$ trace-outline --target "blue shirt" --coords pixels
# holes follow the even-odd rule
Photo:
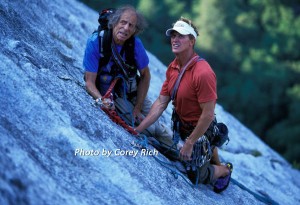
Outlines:
[[[83,62],[83,67],[85,71],[97,73],[98,69],[100,54],[99,50],[99,46],[98,33],[96,32],[94,33],[93,33],[91,37],[88,38],[85,51]],[[137,69],[141,71],[143,69],[149,64],[149,59],[146,53],[146,51],[141,41],[138,37],[135,37],[134,55],[136,63]],[[114,64],[113,59],[110,59],[108,65],[101,69],[106,69],[109,71],[110,67]],[[118,51],[120,52],[122,48],[122,46],[117,46]]]
[[[83,66],[85,70],[84,71],[97,73],[98,71],[99,59],[100,59],[99,46],[98,34],[99,33],[95,32],[88,38],[85,51],[83,62]],[[137,69],[140,71],[147,67],[149,63],[149,59],[146,53],[146,51],[141,41],[138,37],[135,37],[134,56],[136,64]],[[102,96],[103,95],[104,95],[108,89],[112,81],[113,80],[111,75],[109,75],[110,71],[113,66],[116,66],[114,61],[111,57],[107,65],[104,65],[101,69],[105,74],[100,74],[102,75],[98,77],[100,83],[99,90]],[[116,47],[119,53],[121,52],[122,46],[120,45],[116,45]],[[126,86],[127,93],[128,92],[127,88],[130,86]],[[135,86],[137,86],[136,83]]]

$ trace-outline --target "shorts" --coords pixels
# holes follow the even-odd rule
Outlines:
[[[215,169],[213,165],[210,164],[210,161],[203,165],[203,166],[199,168],[199,167],[195,170],[188,170],[187,173],[188,177],[194,185],[195,184],[201,183],[204,184],[213,184],[214,182],[214,173]],[[198,183],[197,180],[197,174],[198,176]]]

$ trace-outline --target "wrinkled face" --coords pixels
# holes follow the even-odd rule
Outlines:
[[[173,31],[171,34],[171,43],[172,51],[175,55],[176,54],[189,50],[187,49],[193,49],[194,41],[194,39],[190,39],[189,35],[183,35],[177,32],[178,31]]]
[[[113,31],[113,37],[116,43],[116,44],[123,45],[125,42],[127,40],[135,33],[136,29],[137,18],[135,13],[129,9],[122,14],[118,23],[114,26]]]

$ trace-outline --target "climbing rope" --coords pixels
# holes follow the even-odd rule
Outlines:
[[[143,134],[136,132],[131,126],[127,125],[125,121],[118,115],[116,111],[108,109],[104,107],[100,108],[110,117],[112,121],[121,126],[126,130],[133,135],[138,138],[132,145],[137,148],[142,149],[142,148],[147,149],[148,147],[148,138]],[[156,161],[169,170],[173,175],[175,179],[178,179],[178,176],[182,177],[187,184],[193,188],[197,187],[197,184],[195,185],[190,182],[184,174],[183,174],[179,171],[178,170],[174,164],[167,162],[163,161],[157,157],[153,155],[152,156]],[[119,78],[116,78],[112,83],[105,95],[102,97],[107,98],[110,96],[113,89]],[[170,151],[173,150],[173,151],[176,149],[176,152],[180,152],[173,146],[175,145],[169,146],[166,144],[163,145],[169,147],[165,152],[165,154]]]
[[[134,130],[134,128],[130,126],[119,116],[115,110],[111,110],[103,106],[100,108],[109,116],[112,121],[121,126],[131,134],[138,138],[134,143],[133,146],[141,149],[142,148],[147,149],[149,144],[148,142],[148,138],[143,134],[141,134]],[[176,180],[179,176],[183,178],[186,183],[193,188],[197,188],[199,179],[198,172],[197,175],[196,184],[193,184],[187,179],[186,175],[182,174],[177,168],[174,164],[164,161],[160,159],[156,156],[152,155],[156,161],[164,167],[168,169],[173,175]],[[280,204],[273,200],[269,197],[261,195],[251,190],[236,180],[232,178],[231,177],[231,182],[252,195],[261,202],[272,205],[278,205]],[[111,95],[113,89],[119,79],[124,80],[123,78],[119,76],[114,79],[106,93],[103,97],[104,98],[109,98]],[[178,151],[179,152],[174,145],[175,143],[171,146],[164,144],[165,147],[169,147],[163,153],[163,154],[167,154],[170,150],[177,152],[179,155]],[[127,102],[126,95],[124,101]],[[133,126],[133,121],[132,124]]]
[[[118,115],[116,111],[112,110],[110,110],[106,108],[103,107],[102,110],[109,116],[112,121],[121,126],[127,131],[131,134],[135,135],[139,135],[138,134],[134,129],[134,128],[126,124],[126,122]]]
[[[252,195],[257,199],[262,202],[266,204],[273,205],[279,205],[279,203],[278,203],[270,198],[271,197],[264,196],[257,193],[251,190],[236,180],[232,178],[231,177],[231,182],[236,185],[242,189],[246,191]]]
[[[164,167],[167,168],[174,177],[176,179],[178,179],[179,176],[183,178],[183,179],[187,184],[193,188],[195,188],[198,186],[193,184],[187,179],[187,177],[179,171],[178,170],[176,166],[172,163],[164,161],[158,158],[157,156],[153,155],[151,156],[160,164]],[[138,139],[133,142],[133,146],[141,149],[142,148],[147,149],[148,147],[148,138],[143,134],[139,134],[138,137]]]
[[[133,127],[129,126],[117,113],[115,110],[111,110],[102,106],[101,109],[110,117],[112,121],[121,126],[130,133],[136,137],[138,137],[138,139],[134,142],[134,146],[139,148],[143,148],[147,149],[148,147],[148,140],[146,136],[135,131]],[[157,157],[153,155],[152,156],[156,161],[169,170],[176,180],[179,176],[183,178],[185,182],[193,188],[197,188],[198,186],[198,176],[199,174],[197,172],[197,182],[195,185],[190,182],[185,175],[180,172],[172,163],[162,161],[162,160]],[[103,97],[103,98],[107,98],[111,96],[112,91],[118,80],[122,79],[124,83],[124,80],[122,77],[118,77],[114,79],[106,93]],[[164,151],[164,155],[171,151],[176,151],[179,155],[179,151],[176,148],[175,143],[171,146],[164,144],[165,147],[169,147]],[[125,102],[128,102],[126,98],[125,97]]]
[[[107,108],[103,106],[100,108],[109,116],[112,121],[121,126],[130,133],[134,135],[138,135],[138,132],[135,131],[133,127],[129,126],[117,113],[115,110],[112,110]],[[116,77],[111,84],[105,95],[104,94],[103,98],[109,98],[111,96],[112,92],[113,89],[116,84],[121,77]]]
[[[142,148],[147,149],[149,144],[147,138],[144,134],[140,134],[134,130],[134,128],[130,126],[119,116],[115,110],[111,110],[106,108],[103,106],[100,108],[109,116],[112,121],[121,126],[131,134],[138,138],[133,144],[133,146],[142,149]],[[199,179],[198,176],[198,172],[197,175],[196,184],[193,184],[187,179],[186,175],[182,174],[177,168],[174,164],[164,161],[160,159],[156,156],[152,155],[156,161],[164,167],[168,169],[174,177],[177,180],[179,176],[183,178],[183,179],[187,184],[193,188],[197,188]],[[231,177],[231,182],[252,195],[261,202],[272,205],[280,205],[269,197],[264,196],[257,193],[251,190],[236,180],[232,178]],[[102,97],[107,98],[110,96],[113,89],[117,82],[120,78],[118,77],[119,78],[115,78],[105,95]],[[174,146],[174,144],[171,146],[164,144],[165,147],[170,147],[162,153],[167,154],[170,150],[174,151],[179,152]]]
[[[260,201],[266,204],[273,205],[278,205],[280,204],[270,198],[269,196],[265,195],[266,196],[257,193],[251,190],[241,183],[239,182],[235,179],[231,177],[230,182],[236,185],[242,189],[246,191]],[[219,158],[223,161],[225,160],[221,157]]]
[[[134,135],[135,137],[142,136],[144,137],[142,141],[140,138],[140,142],[134,145],[135,146],[140,148],[147,148],[148,146],[148,142],[147,137],[142,135],[142,134],[137,133],[134,129],[126,124],[118,115],[115,111],[110,110],[103,108],[102,109],[112,120],[113,121],[118,124],[124,128],[130,133]],[[231,182],[255,197],[258,200],[266,204],[273,205],[279,205],[279,203],[270,198],[270,197],[259,194],[251,190],[233,178],[231,176]],[[169,169],[176,179],[180,176],[184,179],[185,182],[193,188],[197,187],[189,181],[185,175],[180,172],[174,164],[162,161],[157,157],[153,155],[156,161],[166,168]],[[77,84],[85,90],[85,86],[79,81],[77,81],[70,77],[66,76],[58,76],[60,79],[65,80],[69,80],[73,81]],[[106,98],[109,97],[111,92],[113,88],[117,82],[117,78],[116,78],[107,92],[105,96]],[[169,151],[173,149],[172,145],[171,147],[170,145]],[[139,147],[138,145],[139,143],[142,145]],[[166,154],[168,151],[167,149]]]
[[[175,179],[178,179],[179,176],[183,178],[186,183],[193,188],[197,188],[199,184],[199,173],[197,173],[196,182],[195,184],[192,184],[186,176],[187,175],[182,174],[174,164],[164,161],[153,155],[154,159],[160,164],[164,167],[168,169],[173,175]],[[248,188],[236,180],[231,177],[230,181],[242,189],[246,191],[252,195],[257,199],[262,202],[266,204],[273,205],[279,205],[279,203],[278,203],[267,196],[264,196],[253,191]],[[141,138],[135,141],[135,146],[139,148],[147,148],[149,143],[148,144],[147,137],[145,136],[143,136],[142,140]],[[178,149],[177,152],[179,152]]]

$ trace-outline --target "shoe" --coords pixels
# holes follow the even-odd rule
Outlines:
[[[214,185],[214,192],[219,193],[225,190],[228,186],[230,182],[231,176],[231,174],[233,170],[233,165],[229,162],[227,163],[226,164],[226,165],[228,168],[230,172],[229,173],[227,176],[218,178]]]

